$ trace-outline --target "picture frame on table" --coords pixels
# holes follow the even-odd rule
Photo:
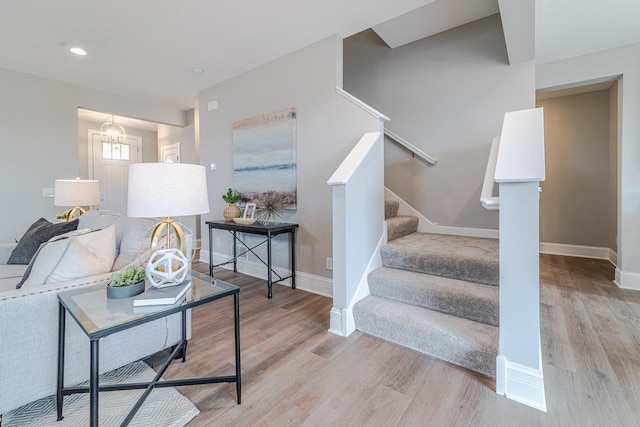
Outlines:
[[[256,207],[256,203],[247,203],[245,206],[244,212],[243,214],[243,218],[248,218],[253,219],[255,214]]]

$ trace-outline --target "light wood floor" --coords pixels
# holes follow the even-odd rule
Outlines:
[[[607,261],[541,255],[541,299],[542,351],[548,412],[543,413],[495,394],[495,382],[472,372],[358,332],[345,339],[328,333],[331,299],[279,285],[275,286],[273,300],[267,300],[265,281],[223,270],[216,276],[240,286],[242,369],[242,405],[235,404],[235,385],[229,384],[184,387],[179,389],[202,411],[188,426],[574,426],[640,426],[640,292],[620,290],[611,282],[615,271]],[[223,300],[195,309],[193,313],[193,335],[186,364],[173,363],[165,378],[199,375],[233,374],[233,322],[232,302]],[[208,266],[199,263],[196,268],[207,273]]]

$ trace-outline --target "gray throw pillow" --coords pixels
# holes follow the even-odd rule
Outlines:
[[[19,241],[8,259],[7,264],[19,264],[28,265],[41,244],[58,235],[63,234],[76,229],[78,225],[78,219],[68,222],[52,223],[41,217],[39,220],[32,224]]]

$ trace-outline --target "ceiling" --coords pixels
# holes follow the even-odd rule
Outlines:
[[[36,75],[122,96],[166,105],[185,110],[193,108],[199,91],[334,34],[345,38],[368,28],[390,32],[403,44],[493,13],[497,10],[498,0],[326,0],[318,1],[280,0],[135,0],[111,0],[107,2],[80,0],[1,0],[0,5],[0,67]],[[538,62],[547,62],[640,41],[640,0],[536,0],[536,58]],[[89,53],[81,58],[69,52],[71,46],[80,46]],[[200,75],[192,72],[195,67],[205,71]]]

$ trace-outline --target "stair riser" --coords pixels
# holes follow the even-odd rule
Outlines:
[[[356,328],[361,331],[380,338],[477,372],[495,378],[495,359],[497,355],[497,330],[490,332],[492,341],[496,345],[470,339],[464,339],[439,324],[419,319],[416,315],[396,313],[389,317],[377,315],[371,315],[372,308],[358,302],[354,308],[354,316],[356,320]],[[472,331],[469,336],[483,335],[485,339],[487,334],[486,329]],[[380,310],[374,306],[373,310]],[[486,328],[492,327],[482,325]]]
[[[499,302],[497,289],[492,288],[488,291],[495,291],[495,296],[475,296],[469,293],[456,293],[448,292],[448,289],[426,289],[411,283],[404,283],[400,277],[392,283],[385,277],[379,277],[374,270],[369,276],[368,282],[371,295],[378,296],[448,314],[493,326],[499,326]]]
[[[417,231],[419,222],[418,218],[413,216],[400,216],[387,219],[387,237],[388,241],[394,240],[401,237],[408,235]]]
[[[499,272],[497,260],[493,262],[489,261],[472,259],[455,259],[444,257],[406,254],[399,251],[395,247],[383,246],[381,250],[382,263],[385,267],[405,270],[483,284],[497,286],[499,281]]]
[[[385,219],[395,217],[397,216],[399,208],[399,202],[395,201],[389,201],[385,200]]]

